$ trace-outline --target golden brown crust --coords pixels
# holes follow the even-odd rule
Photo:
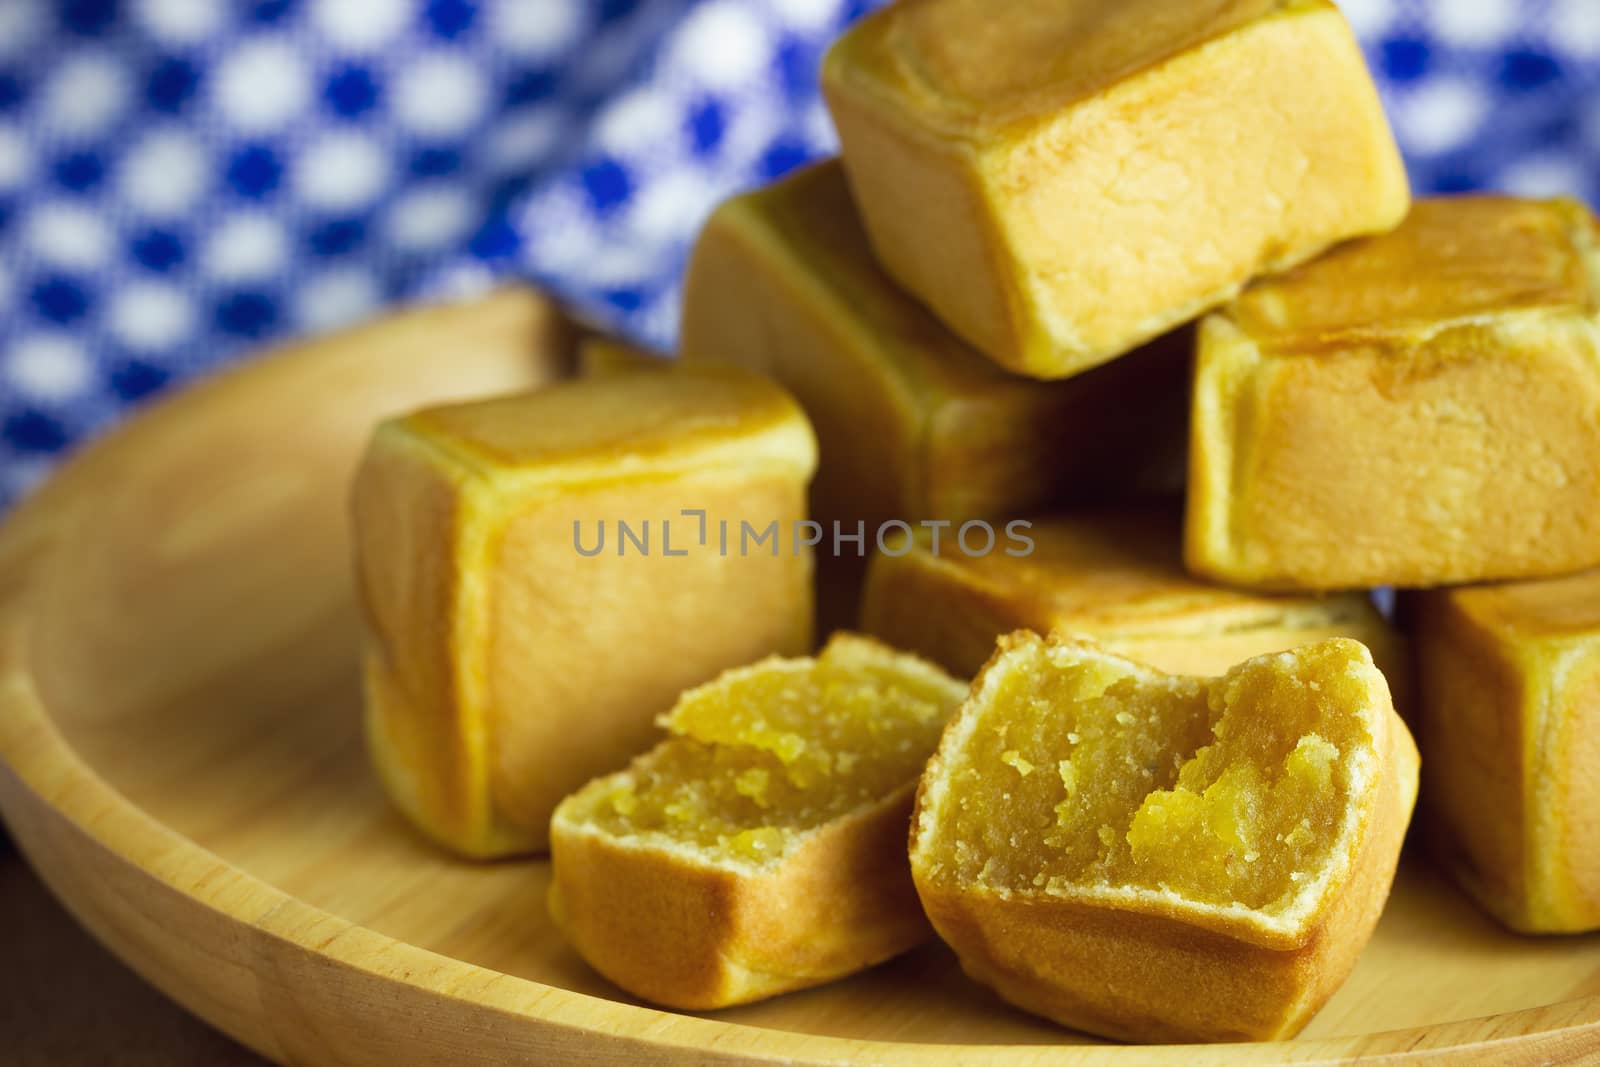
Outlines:
[[[1417,739],[1430,769],[1423,783],[1423,814],[1431,847],[1467,892],[1504,925],[1525,933],[1568,933],[1600,929],[1600,781],[1595,709],[1600,708],[1600,628],[1593,616],[1593,573],[1554,580],[1432,591],[1412,595],[1405,604],[1416,639],[1421,692],[1415,711]]]
[[[621,461],[638,470],[657,463],[663,471],[690,468],[731,451],[742,454],[746,462],[766,460],[803,473],[815,464],[808,432],[792,397],[766,380],[737,370],[701,368],[664,379],[632,376],[567,382],[533,393],[425,408],[390,423],[397,432],[426,443],[469,473],[520,474],[532,485],[558,485],[567,480],[582,480]]]
[[[1600,631],[1600,569],[1552,578],[1481,585],[1440,592],[1436,598],[1421,593],[1412,599],[1413,603],[1445,602],[1478,627],[1511,639],[1532,641],[1583,638]]]
[[[1543,782],[1538,798],[1542,808],[1556,810],[1544,827],[1544,836],[1550,847],[1549,876],[1555,887],[1551,903],[1561,916],[1560,926],[1567,931],[1600,929],[1600,816],[1600,730],[1593,721],[1593,709],[1600,707],[1600,649],[1589,649],[1580,666],[1568,674],[1563,699],[1551,711],[1554,719],[1552,769]]]
[[[809,428],[794,402],[769,382],[730,371],[695,370],[638,382],[630,376],[556,387],[539,394],[426,410],[378,429],[352,491],[358,570],[367,634],[367,725],[373,759],[399,807],[431,837],[469,856],[495,856],[545,847],[550,813],[560,798],[590,778],[623,764],[656,736],[651,721],[686,687],[772,652],[801,653],[810,647],[812,619],[810,552],[739,551],[741,521],[759,531],[774,522],[782,539],[805,514],[805,484],[816,456]],[[653,526],[650,551],[621,551],[619,521]],[[612,538],[598,554],[578,550],[596,539],[603,519]],[[719,548],[718,523],[726,520],[736,540],[726,555]],[[700,520],[680,510],[703,507],[708,536],[700,542]],[[675,558],[667,559],[662,524],[669,522]]]
[[[1397,705],[1404,706],[1409,664],[1403,641],[1362,593],[1326,597],[1257,595],[1191,577],[1182,567],[1180,520],[1174,508],[1153,505],[1034,520],[1025,534],[1034,542],[1031,553],[1020,558],[998,551],[977,558],[963,555],[947,530],[935,554],[931,531],[919,531],[900,556],[880,554],[872,560],[862,606],[862,627],[897,646],[926,656],[962,678],[974,675],[994,651],[997,636],[1022,628],[1043,634],[1058,630],[1089,635],[1112,650],[1171,672],[1214,675],[1249,657],[1337,636],[1352,637],[1367,645],[1390,682]]]
[[[657,371],[669,369],[675,365],[672,359],[645,350],[616,338],[600,335],[593,335],[583,338],[579,343],[577,359],[577,372],[580,377],[590,378],[642,371]]]
[[[1579,204],[1484,197],[1426,202],[1393,234],[1360,242],[1280,279],[1269,279],[1201,324],[1192,414],[1186,558],[1197,574],[1257,588],[1317,590],[1391,585],[1413,587],[1568,573],[1600,563],[1600,527],[1589,504],[1600,491],[1600,328],[1590,276],[1596,265],[1592,220]]]
[[[1117,82],[1149,70],[1178,55],[1292,5],[1282,0],[1111,0],[1011,0],[1002,19],[988,0],[913,0],[891,15],[881,11],[862,20],[840,47],[841,75],[861,80],[863,87],[887,97],[914,99],[929,123],[952,137],[1023,123],[1098,95]]]
[[[1177,488],[1182,478],[1182,442],[1192,338],[1174,335],[1103,370],[1062,383],[1038,383],[1009,374],[960,340],[883,272],[872,252],[837,161],[808,168],[773,185],[727,201],[711,216],[697,243],[687,277],[681,348],[686,364],[737,366],[772,377],[795,393],[817,429],[822,462],[813,490],[813,516],[823,523],[865,521],[870,532],[887,520],[1006,518],[1037,508],[1094,495]]]
[[[985,3],[980,0],[916,0],[888,6],[843,36],[824,62],[823,84],[844,148],[844,160],[874,247],[887,270],[970,343],[1010,370],[1040,378],[1064,378],[1114,357],[1233,296],[1252,276],[1297,265],[1341,239],[1391,229],[1405,213],[1409,195],[1400,159],[1354,37],[1335,7],[1321,0],[1170,0]]]
[[[654,847],[625,843],[557,817],[552,826],[551,913],[558,926],[591,965],[618,985],[645,1000],[683,1010],[707,1010],[739,1004],[827,982],[894,957],[932,936],[912,884],[903,846],[914,787],[909,785],[877,804],[812,832],[795,851],[767,870],[735,871]]]
[[[492,596],[484,610],[484,696],[490,734],[489,783],[496,805],[517,824],[543,827],[562,798],[587,780],[615,769],[660,738],[653,717],[667,709],[684,689],[772,653],[802,655],[812,644],[810,559],[792,551],[792,526],[805,515],[805,483],[792,473],[719,467],[679,476],[661,485],[600,485],[510,519],[499,530]],[[650,557],[614,556],[615,546],[590,560],[578,560],[572,545],[572,523],[582,517],[589,538],[597,516],[672,516],[685,506],[705,509],[709,522],[729,521],[733,542],[723,557],[714,528],[703,548],[694,542],[698,519],[678,519],[670,529],[680,558],[665,559],[658,540]],[[777,554],[737,546],[741,521],[757,528],[776,521],[783,542]]]
[[[1357,343],[1406,348],[1439,329],[1483,317],[1525,311],[1583,315],[1594,311],[1595,299],[1583,231],[1592,224],[1587,209],[1576,201],[1561,199],[1543,201],[1493,195],[1426,199],[1416,202],[1403,225],[1380,239],[1347,244],[1297,269],[1254,286],[1221,312],[1270,351],[1312,353]]]
[[[1521,925],[1527,913],[1524,827],[1527,801],[1523,769],[1527,762],[1526,739],[1519,716],[1524,689],[1518,668],[1486,630],[1454,607],[1447,593],[1412,594],[1405,604],[1417,660],[1419,696],[1410,718],[1419,747],[1426,755],[1428,770],[1422,781],[1421,819],[1429,849],[1471,895],[1510,926]]]
[[[1302,927],[1281,946],[1225,921],[1204,923],[1153,904],[1107,904],[981,889],[933,877],[919,849],[918,829],[927,825],[923,810],[935,783],[945,774],[959,718],[953,721],[920,783],[912,819],[912,871],[917,890],[936,932],[954,949],[967,973],[1018,1007],[1095,1034],[1135,1042],[1271,1040],[1293,1037],[1347,978],[1383,912],[1417,793],[1419,759],[1412,738],[1391,707],[1375,717],[1373,788],[1363,797],[1351,856]],[[1014,641],[1037,641],[1033,634],[1005,638],[984,672],[995,666]],[[974,695],[983,690],[982,672],[973,684]]]
[[[534,847],[543,835],[525,829],[497,842],[486,792],[479,786],[486,774],[486,756],[470,721],[472,699],[455,664],[461,649],[453,608],[458,596],[462,504],[458,487],[440,469],[425,445],[381,428],[353,483],[352,504],[357,540],[356,577],[366,629],[363,671],[369,756],[399,807],[431,837],[475,856]]]

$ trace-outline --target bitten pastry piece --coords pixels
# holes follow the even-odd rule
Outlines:
[[[1410,196],[1402,164],[1357,44],[1339,11],[1326,0],[914,0],[886,6],[842,37],[824,62],[823,84],[840,134],[846,166],[876,251],[889,271],[965,338],[1006,367],[1044,379],[1068,376],[1110,359],[1233,296],[1252,276],[1300,263],[1340,239],[1388,230],[1404,216]]]
[[[681,347],[686,362],[737,365],[775,377],[800,400],[817,430],[822,461],[813,490],[813,517],[874,530],[882,521],[1015,516],[1068,498],[1181,487],[1192,334],[1170,337],[1103,370],[1071,382],[1045,384],[1010,375],[960,341],[884,273],[872,254],[838,162],[828,162],[723,204],[707,223],[695,250],[688,275]]]
[[[357,477],[353,500],[358,579],[366,622],[366,731],[371,755],[394,802],[428,835],[463,854],[487,857],[543,848],[555,803],[585,780],[620,766],[654,740],[653,718],[686,687],[775,651],[799,653],[811,645],[811,556],[785,543],[782,552],[720,550],[720,525],[787,528],[804,517],[806,483],[815,463],[814,439],[797,405],[771,382],[737,372],[704,370],[666,375],[634,375],[556,386],[533,394],[425,410],[379,426]]]
[[[1195,571],[1228,582],[1266,587],[1316,589],[1383,585],[1418,586],[1573,572],[1600,562],[1600,418],[1600,333],[1596,313],[1595,221],[1577,202],[1475,197],[1424,201],[1394,234],[1352,244],[1280,278],[1264,281],[1201,325],[1194,399],[1186,556]]]
[[[1425,592],[1409,596],[1404,605],[1416,635],[1420,688],[1414,724],[1427,765],[1422,804],[1428,839],[1470,894],[1507,926],[1527,933],[1567,933],[1600,929],[1600,571],[1562,578]]]
[[[912,874],[928,915],[970,975],[1018,1006],[1093,1033],[1134,1041],[1273,1039],[1295,1035],[1345,979],[1377,922],[1391,884],[1417,785],[1417,752],[1366,649],[1342,638],[1246,661],[1215,680],[1164,674],[1074,639],[1022,633],[1005,638],[946,733],[919,786],[911,843]]]
[[[840,634],[815,659],[771,660],[733,671],[685,695],[662,722],[672,736],[623,771],[592,782],[560,805],[552,822],[551,914],[582,955],[599,971],[640,998],[694,1011],[741,1003],[835,979],[894,956],[927,938],[931,933],[918,905],[904,851],[914,785],[944,725],[968,688],[930,665],[859,636]]]
[[[993,652],[997,636],[1020,629],[1044,633],[1059,630],[1091,636],[1111,650],[1167,671],[1215,675],[1248,657],[1342,635],[1366,643],[1399,695],[1407,665],[1402,642],[1364,594],[1350,593],[1325,597],[1256,595],[1207,583],[1187,575],[1181,560],[1181,520],[1175,509],[1147,507],[1076,516],[1038,519],[1024,532],[1033,548],[1024,556],[1025,545],[1011,542],[983,555],[967,555],[953,532],[919,528],[911,538],[872,560],[862,607],[862,628],[892,644],[922,654],[962,677],[973,676]]]

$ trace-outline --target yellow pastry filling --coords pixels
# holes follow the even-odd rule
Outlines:
[[[657,845],[686,846],[719,859],[758,864],[782,858],[809,831],[910,788],[936,746],[945,723],[967,693],[967,687],[920,660],[861,637],[840,634],[814,659],[771,659],[726,673],[711,683],[686,692],[660,722],[672,735],[622,772],[594,781],[565,802],[558,817],[582,822],[606,834]]]
[[[1370,662],[1357,642],[1332,641],[1248,662],[1213,680],[1161,675],[1111,657],[1034,642],[1014,646],[980,691],[976,723],[947,761],[948,792],[940,808],[934,875],[1004,892],[1055,892],[1083,888],[1126,888],[1171,892],[1196,903],[1271,911],[1286,907],[1330,859],[1355,787],[1356,768],[1371,758],[1373,744],[1363,711],[1371,700],[1359,667]]]

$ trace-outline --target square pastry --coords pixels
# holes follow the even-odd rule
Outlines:
[[[1569,933],[1600,929],[1600,571],[1561,578],[1413,593],[1404,603],[1416,642],[1419,688],[1413,725],[1425,765],[1422,806],[1429,831],[1427,839],[1467,891],[1507,926],[1526,933]]]
[[[961,341],[885,274],[873,255],[839,164],[831,161],[725,203],[712,215],[694,251],[688,276],[680,350],[685,363],[740,366],[775,378],[799,399],[817,431],[821,463],[813,491],[813,512],[821,522],[867,523],[869,538],[881,522],[1014,517],[1070,498],[1181,486],[1192,336],[1171,336],[1102,370],[1067,382],[1045,383],[1009,374]]]
[[[365,621],[366,726],[369,750],[393,801],[429,836],[464,855],[490,857],[544,848],[555,804],[590,778],[617,768],[658,739],[653,718],[670,707],[683,689],[773,652],[803,654],[812,638],[812,557],[809,547],[792,541],[816,458],[812,431],[795,402],[771,382],[735,371],[702,369],[664,374],[628,374],[555,386],[530,394],[425,409],[379,426],[355,481],[353,499],[358,582]]]
[[[832,161],[726,203],[710,218],[691,259],[683,316],[682,350],[685,363],[719,363],[770,374],[795,394],[816,428],[822,459],[813,493],[815,517],[874,527],[887,520],[1011,517],[1078,496],[1181,486],[1190,356],[1189,335],[1170,337],[1100,372],[1071,382],[1039,382],[1009,374],[970,348],[892,281],[875,260],[838,162]]]
[[[1284,276],[1263,281],[1200,325],[1193,404],[1186,554],[1190,567],[1207,577],[1252,586],[1316,590],[1387,585],[1413,587],[1572,572],[1600,563],[1600,337],[1596,311],[1595,220],[1577,202],[1473,197],[1421,201],[1401,229],[1349,245]]]
[[[1042,378],[1063,378],[1104,362],[1232,297],[1252,276],[1293,266],[1345,238],[1388,230],[1402,219],[1410,199],[1407,178],[1367,68],[1348,24],[1328,0],[911,0],[886,6],[843,36],[824,62],[823,83],[843,144],[844,160],[874,247],[890,273],[972,344],[1014,371]]]
[[[1087,635],[1111,650],[1166,671],[1215,676],[1243,659],[1335,637],[1351,637],[1367,645],[1403,703],[1407,661],[1402,642],[1365,594],[1347,593],[1330,596],[1263,595],[1212,584],[1187,574],[1181,563],[1180,520],[1174,510],[1152,507],[1034,520],[1026,529],[1016,528],[992,551],[973,555],[963,551],[958,532],[925,529],[872,559],[862,609],[862,628],[891,644],[924,655],[961,677],[972,677],[995,652],[997,637],[1019,630]],[[983,548],[975,534],[967,543]]]

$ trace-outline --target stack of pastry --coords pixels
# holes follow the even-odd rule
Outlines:
[[[400,808],[441,843],[475,856],[552,849],[552,914],[581,954],[624,989],[669,1006],[709,1009],[829,981],[939,934],[973,977],[1024,1009],[1120,1040],[1264,1039],[1295,1034],[1350,972],[1386,900],[1420,783],[1430,848],[1490,912],[1521,931],[1575,931],[1600,927],[1600,848],[1589,691],[1600,683],[1600,613],[1588,606],[1600,553],[1600,278],[1594,218],[1578,203],[1485,196],[1411,202],[1404,170],[1350,28],[1326,0],[902,0],[859,22],[828,55],[822,77],[844,154],[723,205],[709,220],[689,266],[679,365],[667,370],[601,342],[586,355],[584,383],[418,415],[380,429],[356,490],[372,752]],[[810,659],[813,554],[825,573],[839,556],[855,626]],[[1375,587],[1401,588],[1399,634],[1368,596]]]

